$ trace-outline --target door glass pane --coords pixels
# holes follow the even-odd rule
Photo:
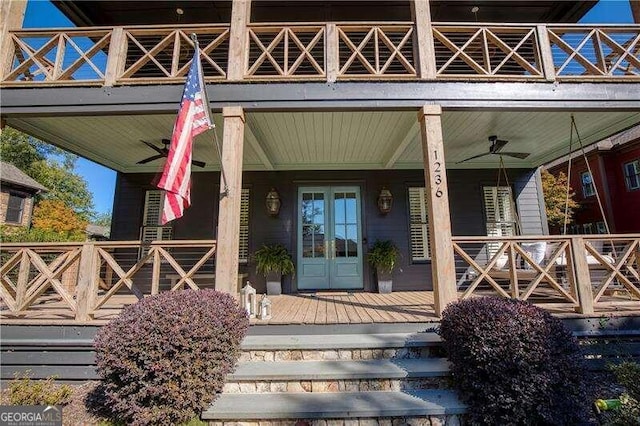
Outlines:
[[[307,258],[324,257],[324,245],[325,235],[324,225],[325,221],[324,212],[324,193],[302,193],[302,257]]]
[[[341,224],[345,223],[345,203],[344,194],[340,193],[334,193],[334,202],[335,220],[336,224]]]
[[[346,237],[345,226],[342,224],[335,224],[334,229],[335,235],[334,233],[335,255],[338,258],[346,256],[345,247],[345,241]]]
[[[347,233],[346,244],[347,242],[346,251],[347,257],[358,257],[358,244],[357,225],[347,225],[346,228]]]
[[[352,224],[356,224],[357,222],[356,218],[357,214],[356,199],[356,193],[346,193],[345,195],[346,223]]]

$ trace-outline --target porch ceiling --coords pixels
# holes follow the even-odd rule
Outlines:
[[[296,112],[248,112],[245,137],[244,168],[250,170],[422,168],[422,153],[415,111],[379,111]],[[496,156],[489,156],[457,165],[459,160],[488,151],[487,136],[495,134],[510,142],[505,151],[530,152],[530,157],[525,160],[505,159],[508,167],[534,167],[565,154],[568,148],[571,112],[552,111],[446,111],[442,114],[447,168],[495,168],[498,160]],[[141,143],[141,139],[160,145],[160,139],[170,137],[175,115],[162,115],[27,117],[8,117],[7,124],[106,166],[122,172],[156,172],[161,166],[163,161],[157,160],[146,165],[136,165],[137,161],[155,154],[152,150]],[[584,143],[590,144],[640,122],[640,112],[601,111],[576,113],[575,118]],[[210,131],[196,138],[193,158],[207,162],[206,170],[217,170],[219,166]],[[220,140],[222,136],[221,114],[214,114]]]

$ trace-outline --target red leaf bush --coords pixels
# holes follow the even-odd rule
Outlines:
[[[577,341],[559,319],[529,303],[516,300],[495,298],[475,298],[451,304],[444,311],[439,332],[443,340],[450,362],[453,382],[463,401],[469,405],[469,418],[472,424],[508,425],[513,424],[577,425],[587,423],[588,408],[585,396],[584,363]]]
[[[190,420],[210,404],[222,389],[227,374],[234,370],[240,351],[240,344],[247,331],[249,323],[246,313],[230,295],[211,290],[187,291],[169,292],[147,298],[124,309],[120,316],[99,330],[95,340],[97,370],[102,378],[108,403],[114,418],[133,425],[160,424],[175,424]]]

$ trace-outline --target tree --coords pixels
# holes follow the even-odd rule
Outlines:
[[[550,226],[559,227],[564,226],[565,222],[568,224],[573,222],[574,210],[580,206],[575,200],[575,192],[567,183],[567,176],[562,172],[555,176],[544,169],[541,174],[547,220]],[[565,207],[567,200],[567,187],[569,190],[567,215],[565,217]]]
[[[0,137],[0,156],[3,161],[13,164],[18,168],[47,188],[49,192],[39,195],[37,201],[43,199],[60,200],[82,218],[88,220],[93,214],[93,205],[92,196],[83,177],[74,172],[77,156],[29,136],[9,127],[5,127]]]
[[[91,221],[91,223],[95,225],[109,227],[111,226],[112,219],[112,215],[109,211],[109,213],[104,212],[102,213],[96,213]]]
[[[88,223],[84,220],[61,200],[43,200],[35,207],[32,221],[33,227],[41,230],[55,232],[70,236],[84,235]]]

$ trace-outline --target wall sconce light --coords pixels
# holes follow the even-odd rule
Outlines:
[[[391,210],[393,201],[393,197],[390,191],[384,186],[379,193],[377,203],[380,213],[387,215]]]
[[[265,205],[268,213],[272,216],[278,216],[281,205],[280,197],[278,193],[275,188],[271,188],[266,197]]]

